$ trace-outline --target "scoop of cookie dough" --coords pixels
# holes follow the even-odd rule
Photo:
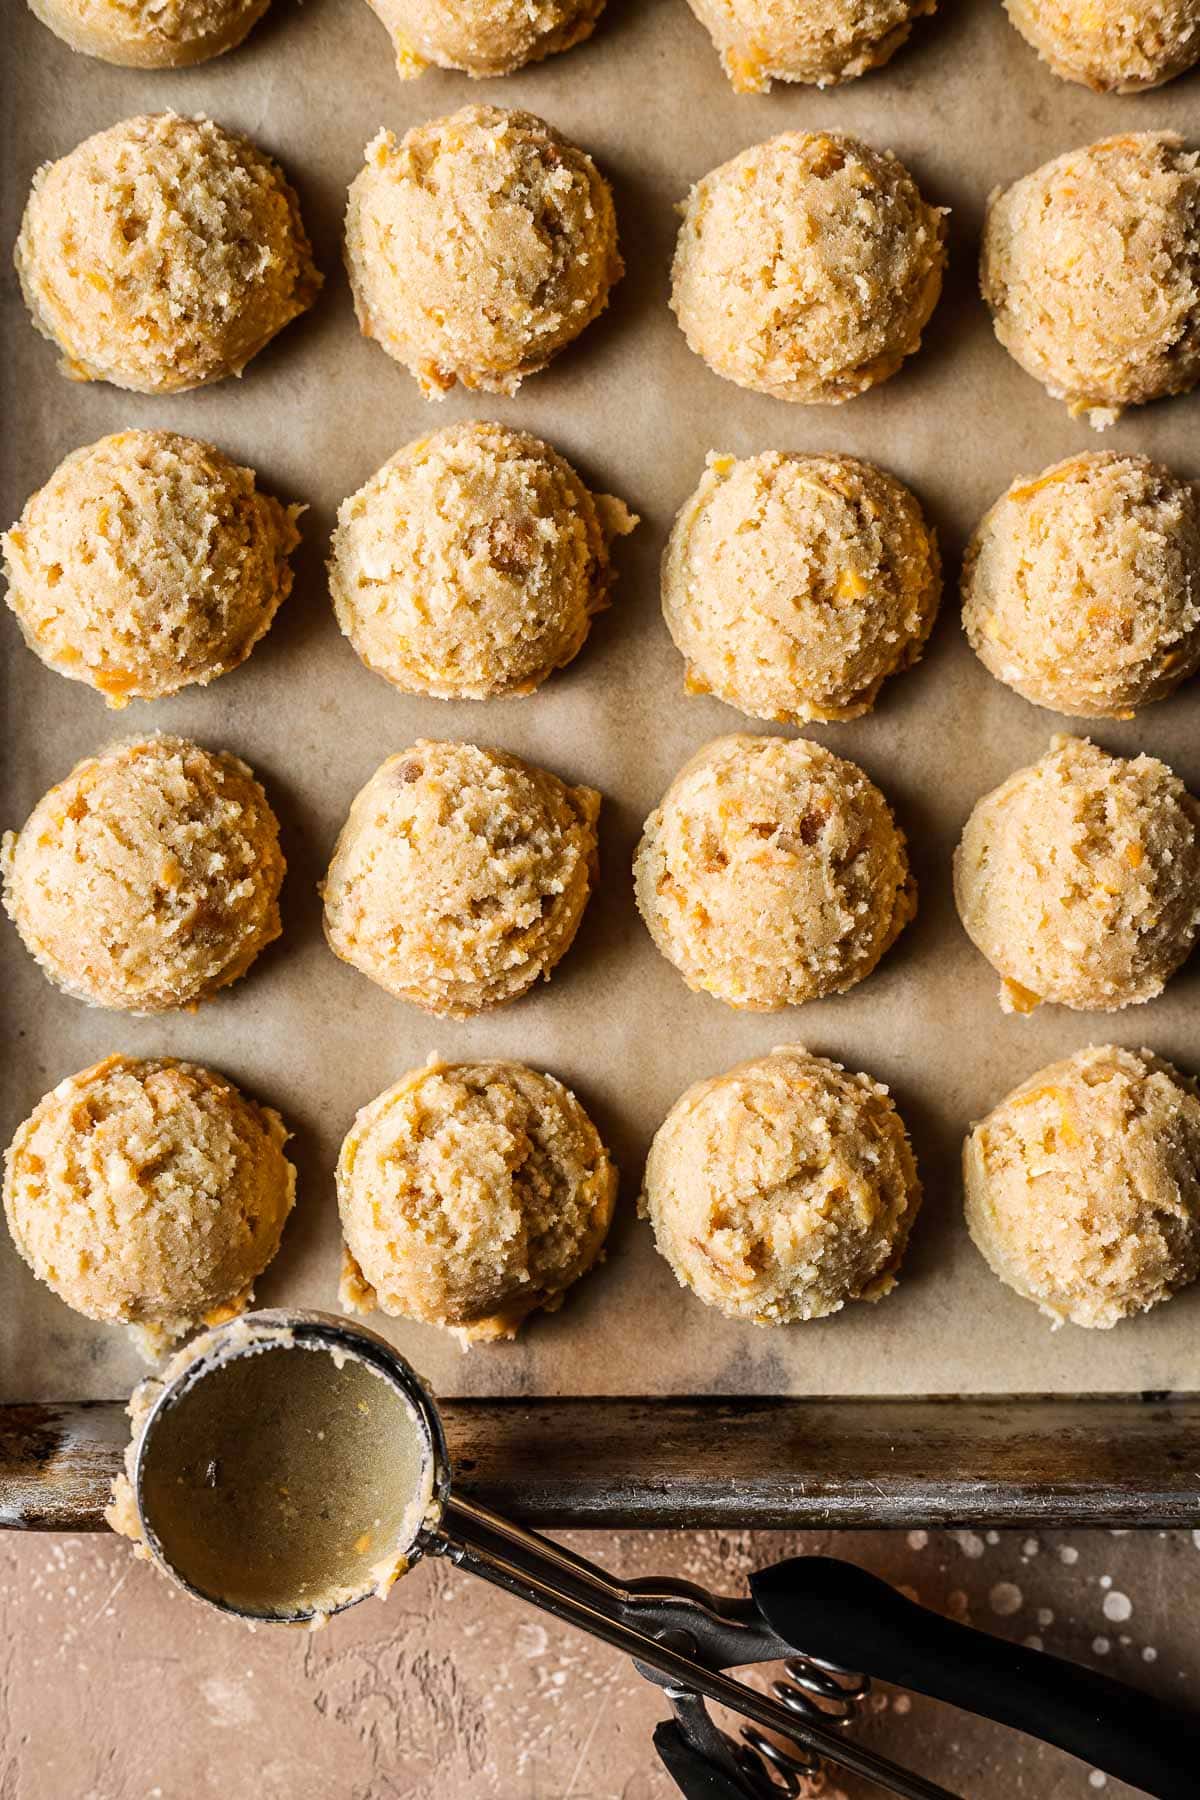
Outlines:
[[[688,1088],[657,1131],[647,1159],[640,1211],[651,1220],[657,1245],[681,1284],[724,1314],[766,1326],[826,1317],[854,1299],[878,1300],[891,1291],[921,1199],[921,1188],[904,1125],[884,1086],[796,1046],[785,1046]]]
[[[981,260],[981,284],[998,339],[1023,368],[1098,430],[1112,423],[1125,407],[1189,390],[1200,377],[1200,156],[1168,132],[1126,133],[1065,154],[993,194],[988,205]]]
[[[1012,23],[1058,76],[1101,92],[1131,93],[1155,87],[1187,71],[1200,57],[1200,0],[1004,0]]]
[[[370,0],[371,6],[391,35],[402,80],[418,76],[430,65],[462,71],[476,79],[501,76],[565,50],[591,36],[606,0],[449,0]]]
[[[671,304],[690,346],[716,373],[742,386],[800,403],[840,403],[893,375],[919,342],[939,296],[945,259],[943,214],[925,202],[900,161],[845,134],[788,132],[744,151],[697,182],[686,202],[674,257]]]
[[[1137,707],[1164,698],[1200,667],[1200,484],[1178,478],[1167,468],[1142,456],[1089,453],[1059,462],[1034,479],[1016,481],[982,519],[968,548],[963,567],[964,626],[972,646],[990,672],[1036,704],[1070,715],[1129,718]]]
[[[732,735],[713,741],[685,764],[646,823],[634,864],[637,905],[659,950],[678,968],[689,986],[745,1010],[770,1010],[845,991],[869,974],[917,909],[904,839],[883,796],[858,766],[809,741]]]
[[[914,17],[935,11],[936,0],[688,0],[691,9],[711,35],[733,89],[738,93],[768,92],[774,80],[811,84],[823,88],[846,82],[887,63],[908,37]]]
[[[260,951],[281,933],[278,896],[285,869],[275,816],[251,770],[233,755],[210,752],[182,738],[161,736],[116,746],[81,762],[37,804],[21,832],[3,838],[4,905],[29,950],[56,985],[89,1004],[143,1014],[194,1006],[244,974]]]
[[[347,1309],[372,1309],[451,1328],[464,1344],[513,1337],[530,1311],[558,1309],[568,1288],[599,1259],[615,1205],[618,1176],[594,1126],[574,1095],[554,1078],[514,1062],[448,1064],[435,1059],[412,1071],[359,1112],[341,1148],[336,1188],[346,1248],[340,1298]]]
[[[662,606],[668,629],[686,661],[688,692],[710,692],[754,717],[790,723],[853,718],[870,711],[886,676],[917,661],[933,622],[940,594],[940,562],[935,539],[910,491],[886,472],[850,457],[768,452],[740,461],[729,455],[709,454],[705,476],[676,519],[662,564]]]
[[[497,424],[469,421],[406,445],[340,507],[329,566],[330,589],[339,624],[366,665],[406,692],[465,699],[528,693],[581,650],[595,612],[607,604],[613,574],[608,553],[611,538],[633,530],[637,517],[610,495],[593,496],[570,465],[541,440]]]
[[[1162,1301],[1200,1276],[1200,1088],[1150,1051],[1092,1046],[1034,1073],[973,1128],[964,1143],[965,1216],[973,1241],[996,1275],[1056,1322],[1105,1329]]]
[[[115,1055],[68,1078],[42,1099],[17,1132],[5,1158],[4,1204],[14,1244],[36,1275],[73,1309],[92,1319],[132,1324],[151,1354],[189,1327],[233,1317],[252,1300],[253,1283],[273,1258],[294,1199],[295,1171],[283,1152],[288,1133],[277,1113],[250,1100],[221,1075],[192,1063]]]
[[[48,667],[97,689],[110,707],[171,694],[192,683],[205,684],[242,663],[267,629],[293,582],[288,557],[299,541],[299,507],[286,507],[257,488],[253,470],[238,466],[209,444],[167,432],[129,430],[71,453],[27,504],[19,521],[2,539],[9,603],[29,645]]]
[[[1112,1010],[1154,998],[1189,954],[1200,928],[1200,804],[1163,762],[1144,754],[1130,760],[1110,755],[1086,740],[1057,736],[1040,762],[1018,771],[978,802],[965,827],[954,861],[955,900],[967,934],[1001,976],[1001,1003],[1006,1011],[1028,1012],[1044,1000],[1082,1010]]]
[[[335,953],[390,992],[440,1017],[462,1019],[517,998],[553,969],[573,941],[596,876],[599,794],[587,787],[570,788],[554,775],[501,751],[466,744],[423,740],[385,762],[356,797],[333,854],[323,889],[326,938]]]
[[[412,128],[399,143],[386,129],[367,146],[365,166],[351,185],[346,220],[346,260],[361,330],[413,373],[427,397],[440,397],[458,381],[468,388],[514,394],[525,376],[540,370],[605,308],[610,288],[622,274],[611,191],[589,156],[531,113],[490,107],[471,107]]]
[[[240,44],[269,5],[269,0],[28,0],[33,13],[74,50],[120,66],[150,69],[185,67],[206,61]]]
[[[166,113],[130,118],[88,138],[62,159],[38,169],[26,208],[16,250],[17,271],[33,322],[63,353],[62,371],[75,380],[104,380],[141,393],[168,393],[191,389],[241,372],[248,361],[291,320],[310,306],[321,286],[294,194],[277,165],[254,145],[209,120]]]

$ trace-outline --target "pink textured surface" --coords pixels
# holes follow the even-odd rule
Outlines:
[[[622,1658],[443,1565],[421,1567],[399,1585],[386,1605],[365,1604],[313,1635],[270,1629],[252,1633],[184,1599],[109,1536],[54,1538],[0,1536],[0,1800],[514,1800],[669,1800],[675,1791],[655,1763],[649,1737],[664,1703]],[[1200,1533],[836,1535],[578,1534],[567,1541],[611,1567],[631,1574],[676,1573],[723,1591],[739,1591],[750,1568],[801,1548],[845,1555],[903,1584],[924,1601],[1010,1638],[1040,1637],[1046,1647],[1178,1699],[1200,1690],[1194,1621],[1200,1614]],[[1123,1800],[1132,1790],[1096,1780],[1082,1764],[921,1699],[877,1694],[860,1730],[864,1738],[975,1800]],[[834,1775],[810,1790],[829,1800],[866,1800],[873,1791]]]

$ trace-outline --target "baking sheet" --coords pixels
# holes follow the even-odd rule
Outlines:
[[[955,579],[969,527],[1010,479],[1089,446],[1143,451],[1200,474],[1197,397],[1132,412],[1100,440],[1020,372],[995,342],[974,280],[976,242],[987,191],[1063,150],[1122,128],[1197,128],[1197,78],[1142,97],[1101,98],[1055,80],[1008,25],[998,0],[946,5],[886,70],[829,94],[781,86],[769,97],[735,97],[683,0],[612,0],[592,43],[499,83],[437,73],[400,85],[383,31],[362,0],[279,0],[242,50],[192,72],[124,72],[72,54],[11,0],[6,25],[3,516],[7,523],[67,451],[123,426],[160,426],[208,438],[256,468],[270,491],[308,504],[295,591],[247,665],[209,688],[111,715],[94,694],[43,669],[3,618],[8,700],[1,823],[13,827],[76,759],[121,735],[160,727],[239,752],[260,774],[281,818],[288,861],[283,934],[246,979],[195,1015],[138,1020],[86,1008],[52,990],[4,921],[3,1141],[47,1087],[109,1051],[174,1054],[213,1064],[280,1109],[294,1130],[300,1201],[258,1301],[335,1306],[339,1242],[332,1176],[338,1145],[357,1107],[426,1055],[520,1057],[570,1082],[593,1113],[622,1166],[622,1198],[606,1264],[516,1344],[463,1352],[435,1329],[375,1319],[445,1394],[782,1392],[820,1394],[1113,1391],[1200,1388],[1200,1288],[1111,1333],[1058,1332],[998,1284],[969,1243],[961,1217],[957,1159],[963,1129],[1036,1065],[1094,1040],[1141,1045],[1200,1068],[1200,957],[1153,1004],[1110,1017],[1044,1009],[1027,1020],[1000,1014],[994,974],[959,930],[950,893],[950,852],[974,799],[1070,725],[1027,704],[984,673],[960,634]],[[634,910],[628,865],[642,821],[683,759],[717,733],[760,728],[715,700],[689,698],[658,608],[657,564],[667,529],[713,446],[742,456],[768,447],[847,451],[880,461],[915,487],[941,531],[949,578],[942,614],[923,664],[887,685],[874,716],[811,733],[861,763],[890,796],[909,835],[921,893],[920,915],[874,975],[848,995],[784,1014],[743,1016],[688,990],[652,945]],[[315,309],[253,362],[243,380],[168,399],[66,383],[25,316],[7,257],[33,168],[123,115],[164,108],[207,112],[276,153],[297,186],[327,285]],[[617,553],[621,580],[584,653],[534,697],[482,704],[403,698],[363,668],[333,623],[322,568],[337,503],[412,435],[469,416],[494,417],[541,434],[644,519]],[[369,137],[477,101],[532,107],[588,148],[614,183],[627,273],[603,319],[512,400],[456,392],[438,406],[356,329],[339,253],[343,199]],[[799,1041],[889,1082],[912,1132],[928,1194],[896,1294],[821,1322],[768,1331],[724,1320],[678,1288],[634,1208],[648,1137],[686,1084],[783,1041]],[[952,209],[948,285],[919,355],[885,386],[840,408],[802,408],[736,390],[689,353],[666,305],[676,203],[706,169],[780,129],[824,126],[856,131],[904,158],[931,199]],[[323,943],[316,886],[351,798],[380,761],[421,734],[495,743],[604,791],[601,886],[554,981],[509,1008],[467,1024],[431,1022],[335,960]],[[0,1246],[0,1398],[102,1397],[126,1392],[142,1367],[122,1332],[80,1320],[29,1275],[5,1236]],[[1133,722],[1099,724],[1093,735],[1114,751],[1152,750],[1200,789],[1199,683]]]

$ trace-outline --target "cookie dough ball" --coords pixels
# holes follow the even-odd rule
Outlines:
[[[208,120],[165,113],[131,118],[93,136],[36,174],[15,251],[18,274],[33,323],[63,351],[62,371],[77,381],[102,379],[139,393],[169,393],[192,389],[236,373],[290,321],[311,305],[321,285],[293,192],[276,164],[254,145]]]
[[[250,1100],[220,1074],[185,1061],[112,1056],[65,1080],[43,1098],[17,1132],[5,1158],[4,1204],[13,1243],[35,1274],[73,1309],[92,1319],[139,1326],[143,1348],[153,1351],[200,1322],[215,1324],[240,1312],[253,1299],[253,1284],[275,1255],[294,1197],[295,1171],[283,1153],[288,1134],[277,1113]]]
[[[893,375],[916,348],[940,293],[945,256],[943,214],[926,203],[899,160],[844,134],[789,132],[745,151],[704,177],[688,194],[674,257],[671,304],[690,346],[715,372],[739,385],[799,403],[841,403]]]
[[[81,762],[37,804],[21,832],[3,838],[4,905],[30,952],[58,987],[89,1004],[143,1014],[194,1006],[244,974],[262,949],[281,934],[278,896],[285,870],[275,817],[252,771],[232,754],[209,752],[182,738],[162,736],[116,746]]]
[[[1060,156],[990,197],[983,238],[981,284],[999,341],[1029,374],[1099,430],[1111,424],[1125,407],[1189,390],[1200,376],[1200,154],[1185,149],[1175,134],[1147,132],[1122,134]]]
[[[883,796],[858,767],[812,742],[771,737],[730,736],[713,741],[683,766],[645,826],[634,864],[637,904],[659,950],[677,967],[689,986],[744,1010],[772,1010],[845,991],[869,974],[917,909],[904,839]]]
[[[935,539],[912,492],[882,470],[850,457],[770,452],[740,461],[729,455],[709,454],[705,476],[677,517],[662,563],[662,606],[670,634],[686,660],[688,692],[711,693],[754,717],[790,723],[854,718],[871,710],[885,677],[919,660],[940,598],[940,562]]]
[[[50,667],[101,692],[110,707],[171,694],[192,683],[204,684],[241,664],[267,630],[293,582],[288,557],[300,540],[295,522],[302,508],[286,507],[257,488],[253,470],[236,465],[211,445],[168,432],[130,430],[110,436],[70,454],[27,504],[20,520],[2,539],[10,605],[32,650]]]
[[[596,877],[599,794],[587,787],[570,788],[554,775],[503,752],[467,744],[423,740],[385,762],[356,797],[334,851],[323,890],[326,939],[336,954],[389,991],[439,1017],[462,1019],[517,998],[553,969],[572,943]]]
[[[810,84],[822,88],[841,84],[887,63],[909,36],[913,18],[935,11],[936,0],[688,0],[691,10],[710,33],[733,89],[738,93],[768,92],[774,80]]]
[[[119,66],[148,69],[185,67],[201,63],[239,45],[266,10],[270,0],[28,0],[32,12],[73,50]]]
[[[346,1249],[340,1298],[347,1309],[368,1311],[376,1306],[391,1314],[451,1328],[464,1344],[514,1337],[529,1312],[558,1309],[568,1288],[600,1258],[615,1204],[618,1176],[592,1122],[572,1093],[554,1078],[514,1062],[448,1064],[435,1059],[408,1074],[359,1112],[341,1150],[337,1172],[338,1200]]]
[[[413,373],[427,397],[440,397],[458,382],[469,388],[513,394],[525,376],[541,370],[605,308],[610,288],[622,274],[611,191],[589,157],[534,114],[489,107],[471,107],[412,128],[399,143],[386,129],[367,146],[365,166],[351,186],[346,221],[346,258],[360,328]]]
[[[1156,87],[1189,69],[1200,57],[1200,5],[1197,0],[1004,0],[1012,23],[1058,76],[1101,92],[1129,93]]]
[[[401,79],[418,76],[430,65],[464,72],[476,79],[501,76],[565,50],[591,36],[606,0],[448,0],[370,0],[371,6],[392,37]]]
[[[1200,667],[1200,484],[1178,478],[1167,468],[1142,456],[1092,453],[1066,459],[1031,480],[1016,481],[983,518],[968,548],[963,567],[964,626],[972,646],[990,672],[1035,704],[1073,716],[1130,718],[1137,707],[1164,698]]]
[[[609,602],[611,538],[633,530],[637,517],[611,496],[593,496],[570,465],[544,442],[494,423],[472,422],[448,428],[404,447],[340,507],[329,566],[330,589],[339,624],[365,664],[403,691],[453,699],[528,693],[581,650],[594,614]]]
[[[1168,1298],[1200,1275],[1200,1088],[1151,1052],[1091,1046],[1030,1076],[972,1129],[964,1144],[966,1218],[972,1239],[996,1275],[1054,1320],[1105,1329]]]
[[[825,1317],[855,1299],[877,1300],[891,1291],[921,1199],[921,1188],[904,1125],[884,1086],[796,1046],[785,1046],[687,1089],[656,1133],[647,1161],[640,1211],[651,1220],[658,1248],[681,1283],[727,1316],[772,1326]]]
[[[1200,804],[1164,763],[1145,754],[1129,760],[1108,754],[1086,740],[1057,737],[1041,761],[1017,772],[979,801],[968,821],[954,859],[955,896],[962,923],[974,943],[1001,976],[1001,1002],[1006,1011],[1028,1012],[1045,1000],[1079,1010],[1112,1010],[1154,998],[1189,954],[1200,928]]]

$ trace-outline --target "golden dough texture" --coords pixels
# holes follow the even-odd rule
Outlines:
[[[1032,479],[1015,481],[980,521],[962,565],[963,623],[971,645],[991,673],[1035,704],[1072,716],[1130,718],[1137,707],[1162,699],[1200,668],[1200,485],[1143,456],[1093,452],[1069,458]]]
[[[365,664],[403,691],[447,698],[475,698],[528,693],[578,654],[586,639],[593,615],[607,604],[611,581],[610,540],[635,528],[637,517],[611,496],[591,494],[572,467],[545,442],[498,424],[468,421],[402,447],[339,511],[329,567],[330,590],[339,624]]]
[[[596,877],[599,795],[591,788],[566,786],[557,776],[501,751],[468,744],[422,740],[384,762],[355,799],[332,856],[323,891],[326,938],[335,953],[388,991],[440,1017],[462,1019],[517,998],[553,969],[573,941]]]
[[[671,1110],[652,1141],[639,1210],[652,1222],[656,1243],[681,1284],[726,1315],[766,1326],[823,1318],[855,1299],[877,1300],[891,1291],[921,1199],[921,1186],[904,1125],[884,1086],[791,1044],[690,1087]]]
[[[459,382],[469,388],[513,394],[525,376],[540,370],[605,308],[610,288],[622,274],[611,191],[589,156],[532,113],[474,106],[412,128],[399,143],[386,129],[367,146],[365,166],[351,185],[346,218],[346,260],[361,330],[413,373],[426,397],[439,397]]]
[[[16,1133],[5,1159],[4,1203],[15,1246],[37,1276],[73,1309],[92,1319],[136,1325],[144,1347],[154,1351],[192,1325],[220,1322],[244,1309],[253,1297],[253,1284],[274,1256],[294,1199],[295,1171],[283,1152],[288,1133],[277,1113],[247,1098],[224,1077],[206,1068],[169,1058],[144,1060],[116,1055],[70,1077],[44,1097]]]
[[[976,1246],[999,1278],[1055,1321],[1104,1330],[1157,1304],[1200,1276],[1200,1093],[1195,1082],[1149,1051],[1092,1046],[1034,1073],[973,1128],[964,1143],[966,1222]]]
[[[16,250],[17,270],[33,323],[63,351],[62,372],[77,380],[102,379],[139,393],[168,393],[189,390],[240,372],[249,360],[290,321],[312,304],[321,285],[293,192],[275,162],[247,140],[206,119],[163,113],[130,118],[90,137],[57,162],[42,165],[34,179]]]
[[[81,762],[39,801],[21,831],[3,838],[4,905],[27,947],[58,987],[89,1004],[144,1014],[195,1006],[244,974],[260,951],[281,933],[278,897],[285,870],[275,817],[251,769],[231,754],[210,752],[182,738],[158,736],[113,747]]]
[[[702,481],[678,514],[662,563],[662,606],[669,631],[686,662],[688,692],[711,693],[754,717],[793,724],[854,718],[871,710],[885,677],[918,661],[932,625],[940,596],[940,561],[935,539],[912,492],[884,471],[850,457],[768,452],[746,459],[710,452]]]
[[[1004,1010],[1028,1012],[1044,1000],[1076,1009],[1109,1011],[1154,998],[1189,954],[1200,928],[1200,804],[1165,764],[1147,754],[1130,759],[1110,755],[1086,740],[1057,736],[1040,762],[1018,771],[976,804],[953,860],[956,903],[967,934],[1000,975]]]
[[[1200,157],[1171,132],[1142,132],[1108,138],[1058,157],[990,197],[983,236],[980,281],[999,341],[1030,375],[1099,430],[1112,423],[1126,407],[1189,390],[1200,377]]]
[[[254,471],[237,465],[210,444],[168,432],[131,430],[114,434],[70,454],[26,505],[20,520],[2,539],[10,605],[29,646],[50,668],[101,692],[110,708],[169,695],[192,683],[203,684],[240,665],[267,630],[293,582],[288,556],[299,542],[298,507],[286,507],[257,488]]]
[[[204,62],[239,45],[266,10],[271,0],[28,0],[32,12],[73,50],[122,67],[153,69],[186,67]]]
[[[686,199],[674,257],[671,304],[690,346],[718,374],[744,387],[798,403],[840,403],[888,378],[916,348],[940,293],[945,256],[944,214],[926,203],[899,159],[845,134],[789,132],[746,150],[699,180]]]
[[[368,0],[392,39],[401,79],[417,77],[430,66],[463,71],[475,79],[501,76],[570,48],[591,36],[606,0]]]
[[[1158,86],[1188,70],[1200,57],[1200,3],[1196,0],[1003,0],[1013,24],[1057,75],[1100,92],[1133,93]]]
[[[658,948],[677,967],[689,986],[743,1010],[772,1010],[845,991],[869,974],[916,911],[916,889],[908,865],[906,844],[884,797],[858,766],[807,740],[730,735],[713,741],[685,764],[646,823],[634,864],[637,905]]]
[[[688,0],[691,9],[708,31],[720,55],[723,67],[736,93],[768,92],[774,80],[809,84],[824,88],[846,82],[887,63],[909,36],[913,19],[936,10],[936,0]]]
[[[556,1310],[570,1286],[600,1258],[616,1202],[617,1174],[592,1122],[572,1093],[554,1078],[512,1061],[450,1064],[435,1059],[412,1071],[359,1112],[341,1148],[337,1172],[338,1200],[346,1248],[340,1298],[347,1309],[382,1311],[452,1329],[464,1344],[514,1337],[523,1321],[534,1309]]]

